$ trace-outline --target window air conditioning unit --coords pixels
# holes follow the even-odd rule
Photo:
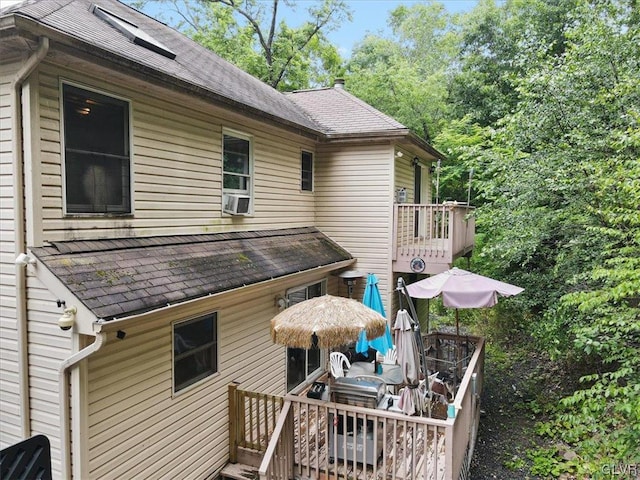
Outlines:
[[[250,203],[250,196],[231,194],[225,194],[224,197],[223,212],[234,215],[246,215],[249,213]]]

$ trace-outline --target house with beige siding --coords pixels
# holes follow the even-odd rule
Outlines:
[[[432,205],[430,169],[443,156],[404,126],[351,95],[342,83],[327,88],[281,94],[168,27],[114,0],[31,0],[0,10],[0,449],[41,433],[50,440],[53,478],[215,478],[229,460],[227,385],[279,395],[299,387],[326,365],[326,351],[288,349],[271,343],[268,321],[284,306],[326,293],[347,296],[339,273],[351,269],[377,274],[386,307],[394,308],[396,277],[440,272],[473,248],[473,222],[467,205]]]

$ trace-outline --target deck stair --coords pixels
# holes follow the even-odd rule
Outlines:
[[[235,463],[229,462],[223,469],[220,474],[221,480],[259,480],[259,468],[264,456],[263,452],[257,451],[250,448],[242,447],[237,447],[235,459],[236,459]]]
[[[259,468],[255,466],[237,463],[228,463],[223,469],[220,475],[222,480],[255,480],[259,479],[258,469]]]

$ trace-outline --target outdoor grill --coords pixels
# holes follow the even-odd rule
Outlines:
[[[386,386],[384,382],[373,379],[369,379],[342,377],[336,378],[331,388],[334,402],[375,409],[379,406],[386,392]]]
[[[331,463],[336,459],[352,461],[374,465],[382,453],[383,441],[383,436],[380,423],[374,420],[368,420],[346,413],[338,414],[334,419],[334,412],[329,412],[329,424],[335,426],[329,430],[329,455]],[[386,397],[386,384],[382,381],[371,379],[338,377],[330,388],[335,402],[370,408],[380,408]]]

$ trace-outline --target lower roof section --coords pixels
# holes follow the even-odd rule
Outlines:
[[[314,227],[303,228],[210,234],[54,242],[47,246],[34,248],[30,250],[98,319],[109,320],[146,312],[172,304],[195,299],[217,293],[352,259],[349,253]]]

